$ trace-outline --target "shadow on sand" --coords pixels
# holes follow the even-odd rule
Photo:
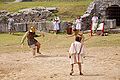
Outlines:
[[[67,57],[64,55],[48,55],[40,54],[36,56],[34,57]]]
[[[34,56],[37,57],[50,57],[52,56],[45,55],[39,54],[41,55]]]
[[[104,74],[85,74],[82,76],[104,76]]]
[[[56,57],[54,56],[50,56],[42,54],[40,54],[34,57],[37,57],[35,58],[40,57],[44,57],[42,58],[49,57]]]
[[[73,74],[72,76],[104,76],[104,74],[85,74],[81,75],[77,74]]]

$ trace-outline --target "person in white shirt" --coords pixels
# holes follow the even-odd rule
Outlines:
[[[75,22],[76,26],[76,28],[75,26],[76,30],[81,31],[81,19],[82,18],[78,17]]]
[[[94,13],[94,16],[92,18],[92,29],[91,29],[93,32],[94,33],[97,27],[98,22],[98,18]]]
[[[57,34],[60,29],[60,19],[56,14],[54,18],[54,24],[53,22],[54,28],[54,30]]]
[[[55,34],[57,34],[57,33],[59,29],[59,24],[58,20],[53,19],[55,20],[51,21],[53,22],[53,29]]]
[[[71,45],[69,50],[69,54],[70,62],[72,68],[71,69],[70,75],[71,75],[75,72],[73,70],[74,64],[78,64],[79,68],[80,75],[84,75],[82,73],[81,67],[82,59],[82,55],[81,55],[83,52],[82,42],[81,44],[82,37],[80,36],[76,36],[75,40]]]
[[[60,18],[56,15],[54,19],[59,23],[60,23]]]

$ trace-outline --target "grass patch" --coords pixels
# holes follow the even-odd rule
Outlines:
[[[48,2],[50,1],[44,2],[27,2],[13,3],[4,4],[6,3],[0,3],[0,10],[6,10],[12,12],[16,12],[21,9],[27,8],[38,7],[36,6],[51,7],[58,7],[59,12],[56,14],[60,15],[61,18],[65,20],[69,20],[74,18],[78,15],[83,15],[83,14],[86,10],[88,6],[93,0],[86,0],[88,1],[81,0],[83,1],[73,2],[66,2],[62,1],[64,2],[56,1],[52,1]]]
[[[118,34],[111,34],[108,36],[95,36],[91,38],[91,39],[86,42],[86,46],[89,47],[109,47],[116,46],[120,46],[119,43],[120,45],[119,39],[120,41],[120,35]]]
[[[10,35],[6,33],[0,33],[0,45],[1,43],[0,48],[0,53],[7,53],[16,52],[20,52],[21,48],[20,46],[20,42],[21,36],[17,35],[17,34],[21,34],[21,35],[24,33],[17,33],[16,35]],[[23,49],[26,50],[28,49]]]
[[[69,49],[70,45],[74,40],[74,37],[66,38],[67,35],[65,34],[61,34],[55,35],[50,33],[46,33],[46,35],[43,39],[43,37],[36,37],[38,41],[43,45],[41,45],[41,49],[44,53],[44,51],[54,50],[56,49],[65,50],[67,51]],[[12,35],[6,34],[2,33],[4,34],[0,34],[0,53],[6,53],[21,52],[22,50],[25,51],[30,51],[30,48],[28,46],[26,40],[24,45],[24,46],[25,47],[21,48],[20,43],[21,38],[23,34],[24,33],[16,33],[16,35]],[[120,34],[111,34],[108,36],[94,36],[86,42],[85,41],[85,45],[87,48],[96,47],[111,47],[120,46]],[[85,34],[86,39],[88,36],[88,34]]]

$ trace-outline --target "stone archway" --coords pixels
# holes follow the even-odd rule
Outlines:
[[[120,26],[120,7],[117,5],[113,5],[111,6],[106,9],[106,13],[107,19],[116,19],[116,25],[119,26]]]

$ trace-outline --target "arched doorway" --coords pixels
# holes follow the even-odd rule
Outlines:
[[[119,26],[120,26],[120,7],[117,5],[113,5],[111,6],[106,9],[106,13],[107,19],[116,19],[116,25]]]

